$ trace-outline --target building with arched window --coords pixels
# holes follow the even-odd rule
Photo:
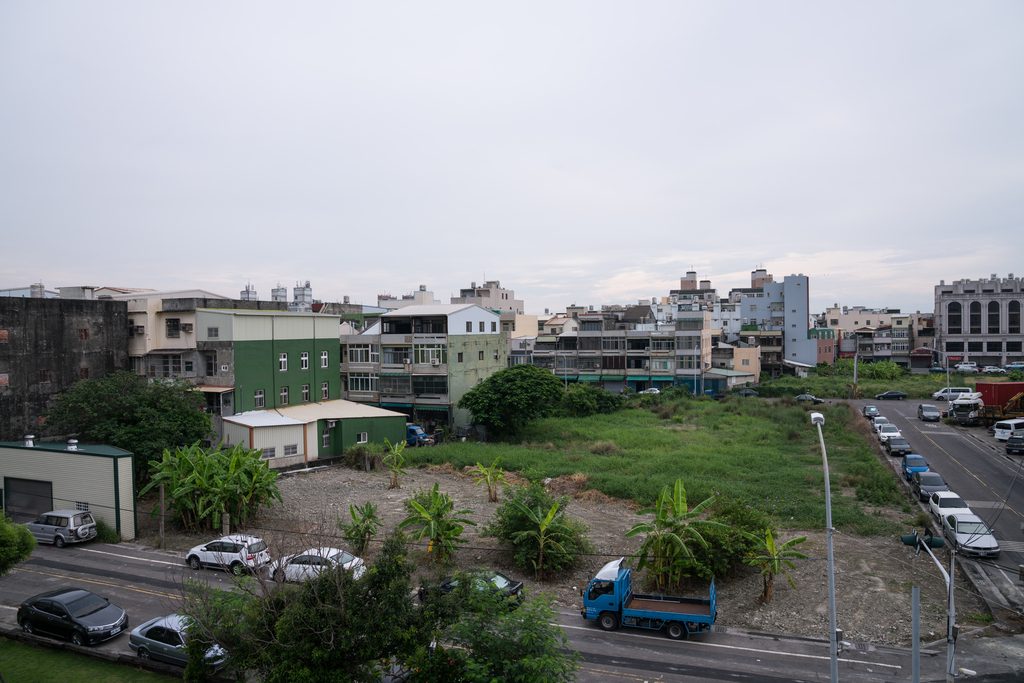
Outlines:
[[[1001,279],[994,274],[989,279],[957,280],[947,285],[943,279],[935,289],[935,312],[937,348],[946,352],[951,363],[967,360],[975,362],[981,367],[987,365],[1004,366],[1009,363],[1024,361],[1023,338],[1021,324],[1021,309],[1024,298],[1021,278],[1016,278],[1011,274]]]

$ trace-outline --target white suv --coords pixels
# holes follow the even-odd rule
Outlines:
[[[270,563],[271,559],[265,542],[257,537],[239,534],[232,534],[193,548],[187,554],[186,561],[192,569],[199,569],[204,566],[215,566],[230,570],[236,575],[255,570]]]
[[[955,367],[955,369],[960,372],[967,373],[977,373],[978,371],[977,363],[975,362],[964,361],[959,363]]]

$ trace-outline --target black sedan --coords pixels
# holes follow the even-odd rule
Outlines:
[[[901,436],[895,436],[886,440],[883,445],[890,456],[900,456],[912,453],[912,450],[907,440]]]
[[[758,392],[752,389],[746,388],[734,392],[734,395],[739,396],[747,397],[752,396],[759,396]]]
[[[1020,436],[1010,436],[1005,443],[1005,450],[1006,454],[1024,454],[1024,437]]]
[[[482,591],[486,591],[499,596],[509,601],[510,608],[515,609],[521,604],[524,598],[522,582],[516,582],[500,573],[492,571],[483,571],[461,574],[446,578],[440,582],[438,586],[429,589],[421,586],[418,595],[421,602],[425,602],[428,598],[428,593],[438,593],[442,595],[449,595],[455,590],[461,580],[472,580],[476,589]]]
[[[824,399],[817,398],[811,394],[803,394],[795,396],[795,400],[801,402],[810,402],[814,404],[821,404],[825,403]]]
[[[18,609],[17,622],[26,633],[39,633],[67,639],[76,645],[85,645],[103,642],[127,630],[129,623],[128,617],[124,610],[101,597],[79,588],[63,588],[34,596],[24,601]]]
[[[907,398],[907,394],[903,392],[892,390],[876,395],[875,398],[877,400],[904,400]]]

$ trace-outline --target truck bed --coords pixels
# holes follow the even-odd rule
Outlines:
[[[634,610],[640,610],[680,614],[686,614],[709,617],[711,613],[710,601],[701,599],[685,598],[668,598],[660,599],[656,596],[644,595],[633,595],[624,606],[625,609]]]

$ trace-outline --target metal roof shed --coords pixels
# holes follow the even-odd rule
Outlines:
[[[23,442],[0,443],[0,478],[3,484],[0,501],[5,512],[17,522],[31,521],[41,513],[57,509],[76,509],[87,510],[116,530],[124,541],[134,539],[137,531],[135,502],[134,461],[133,454],[115,447],[102,445],[80,445],[73,441],[68,443],[40,442],[27,439]]]

